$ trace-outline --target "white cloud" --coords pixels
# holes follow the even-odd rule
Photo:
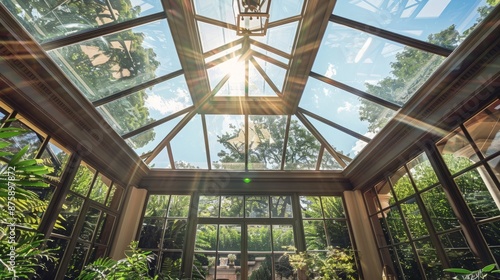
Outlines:
[[[362,149],[367,145],[367,142],[361,141],[363,140],[360,140],[356,141],[355,145],[352,149],[352,151],[354,152],[354,156],[355,155],[359,154]],[[377,133],[372,132],[368,132],[363,135],[369,138],[372,139]]]
[[[349,112],[351,112],[354,106],[354,105],[348,102],[344,102],[344,107],[340,107],[337,109],[337,113],[340,113],[344,111]]]
[[[337,73],[335,68],[333,64],[329,63],[328,68],[325,74],[326,77],[330,78],[336,75]]]
[[[179,88],[176,91],[176,95],[174,98],[166,99],[159,95],[155,94],[150,94],[145,101],[145,106],[150,109],[155,110],[159,112],[163,115],[168,115],[186,108],[190,101],[190,98],[186,91]]]

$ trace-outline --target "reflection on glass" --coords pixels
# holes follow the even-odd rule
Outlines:
[[[327,240],[325,232],[325,226],[323,220],[304,220],[303,223],[306,245],[307,250],[324,250],[327,246]]]
[[[245,206],[246,210],[245,213],[245,217],[250,218],[268,218],[269,216],[269,197],[267,196],[247,196],[245,202]]]
[[[455,178],[455,181],[475,219],[480,220],[500,215],[500,194],[497,188],[487,173],[485,173],[482,166],[471,170]]]
[[[392,184],[394,192],[398,200],[402,200],[409,196],[414,194],[415,190],[406,171],[404,167],[402,167],[394,173],[391,177],[390,175],[390,180]]]
[[[190,196],[188,195],[172,195],[171,198],[170,204],[169,206],[168,217],[180,217],[187,218],[189,210],[190,200]]]
[[[228,115],[206,115],[207,131],[211,162],[213,169],[244,170],[245,168],[245,149],[244,116]]]
[[[418,190],[421,190],[434,184],[438,182],[438,179],[425,153],[423,153],[408,163],[407,165],[414,182]]]
[[[337,196],[322,196],[321,198],[324,211],[324,214],[325,218],[345,218],[345,213],[343,205],[343,201],[341,197]]]
[[[95,171],[94,169],[83,162],[82,162],[79,167],[71,185],[70,190],[84,196],[87,196],[92,183],[93,178],[94,178]]]
[[[57,37],[66,36],[76,32],[92,30],[104,25],[108,25],[130,20],[162,11],[162,7],[161,2],[157,0],[147,1],[133,1],[129,0],[123,1],[114,0],[104,1],[92,1],[84,4],[76,0],[62,1],[64,2],[54,1],[12,0],[14,1],[2,1],[2,2],[31,35],[40,43],[53,39]]]
[[[53,232],[59,234],[67,236],[71,236],[82,206],[83,204],[83,199],[71,193],[66,196],[65,202],[63,205],[60,215],[65,219],[61,221],[62,227],[54,227]]]
[[[271,199],[271,217],[276,217],[289,218],[293,217],[292,205],[292,201],[290,196],[272,196]]]
[[[479,260],[475,258],[462,232],[463,231],[457,231],[450,233],[439,236],[441,242],[444,248],[445,252],[448,257],[450,261],[450,267],[458,268],[463,267],[472,270],[478,269],[480,265]]]
[[[497,99],[481,112],[468,121],[464,123],[466,128],[476,145],[485,157],[492,155],[500,150],[500,100]]]
[[[247,245],[248,251],[271,251],[272,249],[271,234],[271,230],[270,225],[247,225],[247,232],[248,237],[247,241],[248,243]]]
[[[192,101],[187,86],[184,74],[169,80],[110,102],[96,108],[103,117],[116,132],[121,135],[135,130],[153,122],[171,115],[192,105]]]
[[[169,195],[150,195],[149,197],[144,216],[147,217],[165,217],[167,212],[169,203],[170,197]]]
[[[48,144],[42,153],[40,158],[44,160],[43,161],[44,165],[54,168],[54,172],[49,175],[59,177],[62,175],[64,168],[69,158],[70,153],[59,144],[51,139]]]
[[[248,280],[273,280],[272,269],[272,259],[271,255],[267,254],[248,254]]]
[[[407,200],[400,205],[402,213],[405,218],[407,222],[408,227],[412,237],[416,238],[428,235],[428,231],[423,219],[422,215],[415,198],[410,198],[412,199]]]
[[[139,248],[158,248],[160,244],[160,240],[163,230],[163,226],[164,220],[157,218],[144,218],[140,235],[139,242]]]
[[[83,227],[80,232],[79,238],[86,241],[91,241],[93,237],[94,231],[97,225],[98,220],[101,213],[101,211],[97,209],[91,207],[87,212],[85,216],[85,221],[84,219]]]
[[[219,196],[200,196],[198,206],[198,217],[215,217],[215,218],[219,216]]]
[[[217,228],[219,227],[216,225],[202,224],[198,224],[197,227],[195,246],[195,251],[215,251],[217,247],[216,241],[216,237],[218,232]]]
[[[208,168],[207,163],[204,138],[203,132],[203,128],[200,115],[195,115],[184,127],[171,141],[172,155],[175,161],[175,169],[197,169],[201,168],[206,169]]]
[[[95,38],[47,52],[68,77],[91,102],[151,80],[156,77],[170,73],[181,68],[179,60],[175,51],[175,47],[171,35],[167,32],[169,28],[166,20],[161,20],[96,38]],[[144,106],[142,99],[137,99],[134,105],[139,108]]]
[[[105,201],[107,196],[109,187],[112,183],[111,180],[101,174],[99,174],[96,178],[90,194],[89,198],[99,203],[104,204]]]
[[[312,134],[294,115],[291,120],[288,139],[286,157],[285,170],[315,170],[317,161],[318,161],[319,151],[321,145],[317,139]]]
[[[429,215],[434,226],[438,232],[460,226],[459,223],[449,203],[441,186],[438,186],[421,194],[422,200],[427,210],[428,215]]]
[[[345,26],[330,22],[326,31],[313,67],[313,71],[347,85],[396,104],[403,105],[430,76],[445,58],[443,57],[406,46]],[[405,66],[409,64],[416,66],[410,69]]]
[[[219,252],[222,251],[241,251],[241,225],[219,225],[219,244],[218,248]]]
[[[271,169],[275,170],[280,169],[281,165],[282,157],[284,146],[284,141],[287,118],[284,116],[250,116],[249,119],[248,130],[249,134],[248,139],[248,170],[267,170]]]
[[[220,216],[223,217],[235,217],[242,218],[243,216],[243,196],[222,196],[221,199],[221,212]]]
[[[291,225],[272,225],[273,248],[273,251],[294,251],[292,247],[295,247],[293,226]]]
[[[300,196],[300,201],[302,212],[302,217],[305,218],[323,218],[323,213],[320,198],[315,196]]]
[[[405,241],[409,240],[408,239],[408,238],[403,221],[403,219],[400,213],[398,208],[394,206],[395,207],[391,207],[387,214],[386,219],[388,228],[392,236],[393,243],[397,243]]]
[[[453,174],[464,169],[468,167],[474,163],[473,158],[475,159],[475,155],[474,151],[472,147],[466,138],[462,130],[459,128],[452,133],[436,144],[449,170]]]
[[[163,244],[163,248],[168,249],[183,249],[186,236],[187,221],[182,219],[168,219],[166,223]]]

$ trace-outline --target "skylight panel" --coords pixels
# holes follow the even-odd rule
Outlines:
[[[317,163],[321,144],[296,116],[292,116],[289,131],[286,153],[285,166],[285,170],[315,170]]]
[[[234,0],[194,0],[195,14],[202,16],[223,22],[231,24],[235,24],[235,16],[233,10],[233,6]]]
[[[280,92],[282,92],[284,82],[286,73],[286,69],[284,69],[274,64],[261,59],[256,57],[254,57],[254,58],[257,63],[278,90]],[[271,87],[267,89],[273,93],[272,95],[275,96],[275,94]],[[262,75],[258,74],[254,75],[258,75],[262,77]]]
[[[170,157],[169,157],[167,148],[165,146],[160,152],[148,165],[151,168],[164,168],[171,169]]]
[[[243,115],[205,115],[211,162],[211,169],[241,170],[245,170],[245,121]]]
[[[338,163],[332,155],[325,149],[324,150],[321,161],[320,170],[343,170],[342,166]]]
[[[250,96],[277,96],[273,89],[259,72],[254,65],[250,62],[249,65],[249,79],[248,84],[249,82],[248,89],[249,87],[248,94]]]
[[[198,21],[198,26],[199,34],[202,46],[203,52],[207,52],[213,49],[215,49],[228,43],[235,41],[241,37],[236,35],[236,31],[226,28],[211,24],[200,21]]]
[[[303,0],[272,0],[270,10],[270,22],[273,22],[292,17],[300,15],[302,11],[302,7],[304,2]]]
[[[8,0],[1,2],[15,17],[34,38],[40,43],[46,42],[59,37],[70,35],[77,32],[89,31],[105,25],[110,25],[157,13],[163,11],[162,3],[158,0],[145,1],[139,0],[130,2],[126,4],[119,0],[97,1],[89,1],[84,4],[80,1],[75,0],[65,1],[38,1]]]
[[[287,119],[287,116],[249,116],[248,139],[248,170],[279,170],[281,167],[283,153]]]
[[[208,169],[203,128],[200,115],[195,115],[177,134],[170,142],[174,163],[176,169]]]
[[[51,57],[67,76],[91,102],[151,80],[155,78],[172,72],[181,68],[172,37],[166,20],[161,20],[152,23],[74,44],[57,49],[48,52]]]
[[[268,29],[267,35],[262,37],[256,36],[252,38],[257,41],[268,45],[272,47],[280,50],[290,55],[295,40],[295,36],[297,31],[298,26],[298,22],[292,22],[286,24],[273,27]]]

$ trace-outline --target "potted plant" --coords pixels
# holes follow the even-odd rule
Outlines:
[[[232,267],[235,265],[236,255],[234,254],[228,254],[228,257],[227,257],[229,261],[229,266]]]

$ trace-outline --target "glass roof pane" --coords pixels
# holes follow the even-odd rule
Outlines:
[[[205,115],[209,146],[212,169],[243,170],[245,169],[245,153],[244,116],[240,115]]]
[[[232,42],[240,38],[240,37],[236,35],[236,31],[199,21],[198,22],[198,26],[203,52],[206,52],[224,45],[228,43]]]
[[[225,75],[230,74],[230,78],[225,83],[221,89],[216,93],[216,96],[245,96],[245,63],[242,61],[237,61],[239,60],[238,56],[231,59],[223,62],[207,70],[208,76],[212,91],[222,79]]]
[[[224,22],[226,23],[235,24],[235,16],[233,10],[233,6],[234,0],[215,0],[210,1],[204,0],[194,0],[195,13],[202,16]]]
[[[427,79],[441,63],[444,59],[443,57],[415,49],[363,32],[333,23],[329,23],[313,67],[313,71],[322,75],[397,104],[403,105]],[[410,64],[414,67],[406,67]]]
[[[285,170],[315,170],[318,159],[321,144],[303,124],[303,123],[298,120],[296,116],[292,116],[289,132],[286,155]]]
[[[320,170],[343,170],[342,166],[338,163],[330,153],[330,152],[325,149],[323,153],[323,156],[321,161]]]
[[[346,133],[345,133],[330,126],[313,118],[305,116],[325,139],[337,152],[346,156],[350,158],[354,158],[367,143]]]
[[[185,115],[182,115],[169,121],[140,133],[125,140],[128,145],[133,148],[138,155],[142,155],[146,153],[150,152],[155,148],[180,121]]]
[[[258,64],[278,89],[281,93],[283,86],[286,73],[286,69],[284,69],[272,63],[270,63],[264,60],[255,57],[255,59]],[[273,94],[272,93],[273,97],[275,94],[273,90],[269,88],[268,90],[270,90]],[[252,81],[251,76],[250,74],[250,81]],[[263,86],[267,86],[267,82],[266,84]]]
[[[243,45],[239,44],[237,45],[225,50],[213,55],[206,58],[205,61],[207,63],[215,60],[219,58],[229,54],[233,54],[234,57],[235,55],[234,53],[240,49],[241,49],[242,46]]]
[[[84,94],[91,102],[151,80],[156,77],[170,73],[181,68],[172,38],[166,20],[162,20],[119,32],[96,38],[47,52],[57,64]]]
[[[439,0],[417,1],[394,1],[387,6],[387,1],[373,0],[364,0],[362,1],[337,1],[335,8],[333,13],[337,15],[361,22],[365,24],[384,29],[407,36],[424,41],[428,41],[428,35],[438,33],[454,25],[455,30],[462,34],[468,29],[475,25],[477,21],[482,19],[487,13],[482,16],[480,14],[486,11],[491,11],[491,5],[485,0],[474,1],[468,0]],[[446,45],[452,48],[458,44],[443,44],[441,41],[440,45]]]
[[[162,149],[162,151],[147,165],[151,168],[166,168],[171,169],[171,166],[169,157],[168,152],[166,147]]]
[[[287,118],[286,116],[249,116],[249,157],[248,170],[268,170],[270,169],[277,170],[281,168],[282,157],[284,145],[284,141]]]
[[[176,169],[196,169],[200,168],[204,169],[208,169],[205,147],[203,128],[200,115],[196,115],[190,120],[170,142],[175,166]]]
[[[125,97],[121,98],[96,108],[108,123],[119,134],[124,134],[130,132],[150,123],[168,116],[192,105],[192,101],[183,75],[172,79]]]
[[[299,15],[301,14],[303,4],[304,0],[272,0],[270,8],[270,22],[273,22],[287,18]]]
[[[249,90],[248,95],[251,96],[277,96],[276,94],[266,81],[262,75],[261,75],[253,64],[253,63],[249,62],[249,86],[248,84]]]
[[[104,1],[89,1],[83,2],[78,0],[58,1],[45,1],[7,0],[1,2],[39,43],[42,43],[58,37],[66,36],[76,32],[80,32],[98,28],[99,26],[117,23],[163,11],[162,5],[159,0],[131,1],[110,0]]]
[[[280,50],[286,53],[290,54],[292,49],[293,43],[294,43],[298,25],[298,21],[292,22],[287,24],[281,25],[271,28],[267,29],[267,35],[262,37],[256,36],[252,38],[255,40],[268,45],[272,47]]]
[[[381,105],[375,103],[313,78],[309,78],[299,104],[303,108],[320,116],[360,134],[371,138],[394,116],[396,112]]]
[[[274,53],[270,51],[268,51],[253,44],[250,45],[251,49],[259,53],[267,56],[278,61],[283,62],[283,63],[288,65],[289,61],[290,60],[286,58]]]

